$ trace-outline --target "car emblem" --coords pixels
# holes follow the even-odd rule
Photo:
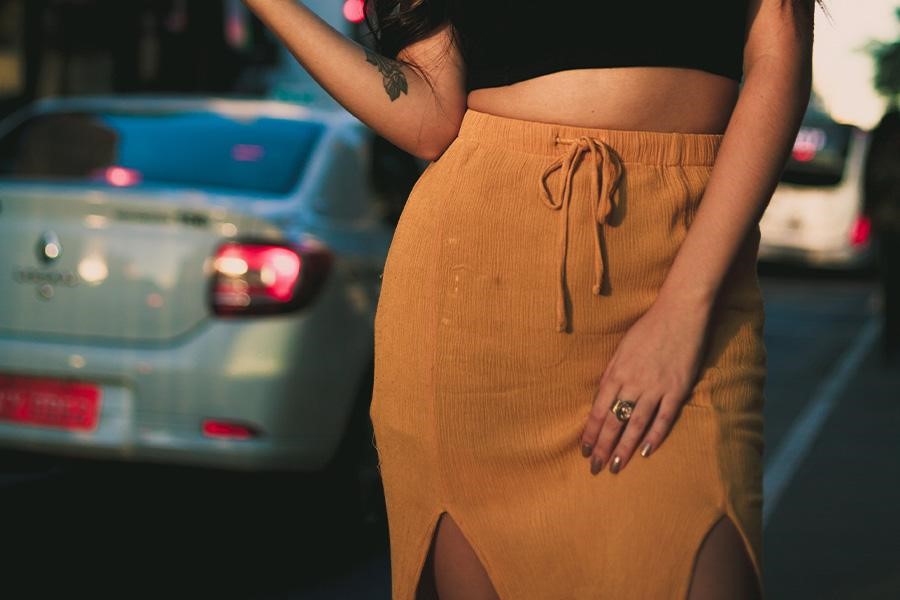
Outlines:
[[[61,256],[62,248],[57,235],[51,231],[47,231],[42,233],[38,241],[37,248],[37,255],[39,260],[46,264],[50,263],[56,260]]]

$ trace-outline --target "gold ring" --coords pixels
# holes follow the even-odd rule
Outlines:
[[[625,400],[621,398],[617,398],[612,406],[610,410],[620,422],[625,423],[629,420],[635,406],[635,402],[629,400]]]

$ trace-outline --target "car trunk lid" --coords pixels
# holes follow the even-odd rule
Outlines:
[[[10,184],[0,188],[0,259],[7,276],[0,278],[0,292],[4,310],[0,311],[0,331],[16,334],[102,338],[131,341],[157,342],[184,336],[210,316],[209,289],[213,257],[218,246],[236,235],[278,239],[282,234],[277,226],[208,195],[185,192],[135,192],[76,186]]]

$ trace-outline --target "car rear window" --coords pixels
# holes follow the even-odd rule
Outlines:
[[[157,184],[202,188],[211,188],[281,195],[288,193],[300,180],[324,127],[321,123],[263,116],[241,117],[206,111],[148,112],[128,111],[104,112],[73,111],[46,113],[32,116],[0,138],[0,177],[26,180],[94,182],[114,186],[133,186]]]
[[[781,180],[787,183],[806,186],[835,186],[843,180],[848,154],[848,150],[853,126],[825,121],[818,122],[806,123],[800,128],[790,157],[782,174]]]

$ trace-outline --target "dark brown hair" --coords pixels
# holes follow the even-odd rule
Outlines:
[[[367,27],[374,40],[374,47],[376,52],[390,59],[396,60],[415,70],[431,85],[431,81],[426,71],[413,62],[397,58],[399,52],[407,46],[425,38],[451,17],[454,0],[364,0],[364,16]],[[454,40],[459,41],[455,29],[451,31]],[[371,22],[374,15],[375,23]]]

